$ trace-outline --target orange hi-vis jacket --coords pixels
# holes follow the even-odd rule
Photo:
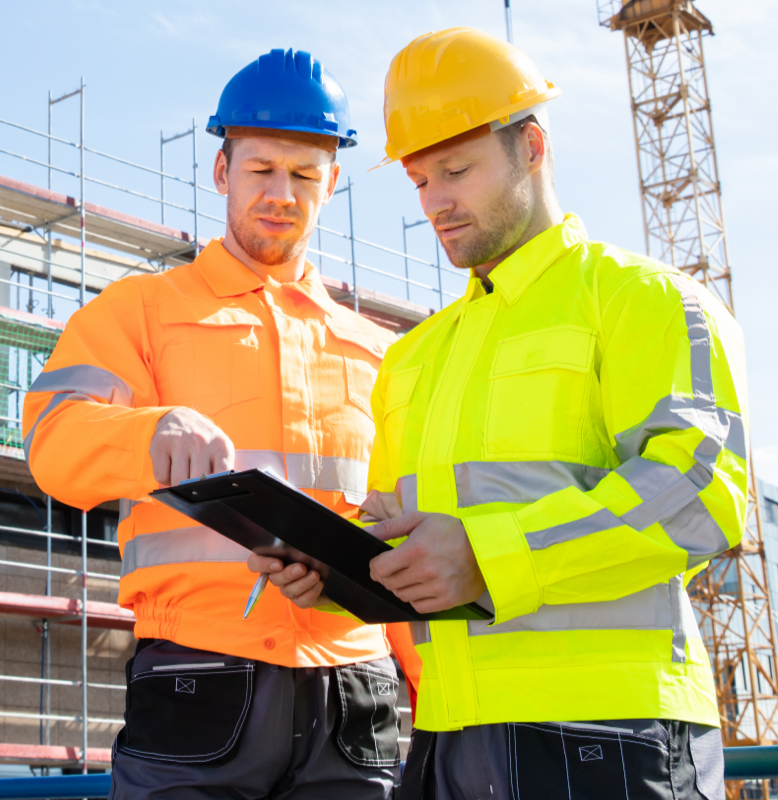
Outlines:
[[[284,284],[261,279],[213,240],[193,263],[158,275],[129,277],[114,283],[72,317],[45,368],[28,392],[24,408],[25,451],[32,472],[42,491],[83,510],[122,497],[119,530],[122,564],[119,604],[135,612],[137,638],[162,638],[187,646],[293,667],[336,665],[377,659],[389,652],[384,626],[365,626],[348,615],[298,609],[270,584],[248,620],[241,618],[256,576],[246,568],[247,550],[146,496],[157,487],[148,449],[158,420],[174,407],[189,406],[210,417],[235,443],[237,470],[268,467],[342,516],[354,517],[366,491],[368,464],[374,429],[369,399],[380,361],[394,335],[331,301],[314,267],[307,262],[302,280]],[[414,654],[406,626],[392,626],[395,652]]]

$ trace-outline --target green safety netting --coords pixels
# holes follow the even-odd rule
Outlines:
[[[62,323],[11,309],[0,307],[0,446],[6,455],[16,455],[23,459],[22,428],[21,421],[24,397],[31,384],[42,370],[64,327]]]

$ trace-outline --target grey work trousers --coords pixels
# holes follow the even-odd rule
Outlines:
[[[183,647],[163,640],[143,640],[128,667],[128,722],[114,744],[112,800],[202,800],[210,798],[293,800],[388,800],[399,780],[396,671],[390,658],[345,667],[293,669]]]
[[[400,800],[724,800],[723,753],[719,729],[684,722],[651,720],[621,720],[590,723],[513,723],[467,727],[460,731],[431,734],[415,730],[399,796]]]

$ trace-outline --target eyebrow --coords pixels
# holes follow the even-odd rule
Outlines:
[[[269,167],[277,166],[279,162],[272,160],[265,159],[255,156],[245,160],[244,163],[251,163],[256,162],[264,166],[271,166]],[[298,164],[293,168],[297,170],[311,170],[320,169],[325,165],[313,164]]]

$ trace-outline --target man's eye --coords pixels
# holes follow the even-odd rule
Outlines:
[[[254,170],[252,171],[254,174],[258,174],[262,175],[265,174],[269,174],[273,171],[269,169],[266,169],[262,170]]]
[[[461,168],[463,169],[452,171],[451,170],[450,175],[454,176],[458,176],[463,174],[467,171],[467,167]]]
[[[427,185],[426,182],[421,182],[423,183],[416,184],[415,187],[418,191],[419,190],[423,188]]]

